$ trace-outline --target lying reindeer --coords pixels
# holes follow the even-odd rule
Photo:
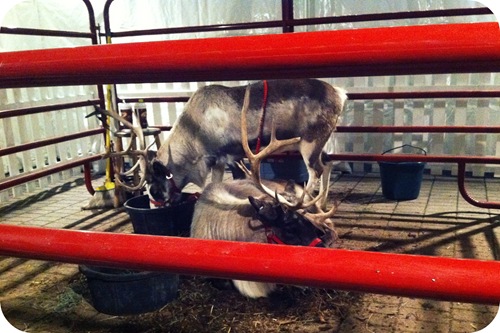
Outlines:
[[[123,186],[131,192],[141,188],[146,184],[151,201],[156,206],[173,204],[180,200],[180,192],[189,182],[203,188],[208,174],[212,170],[212,180],[216,182],[222,181],[225,165],[233,163],[243,157],[239,122],[235,120],[240,118],[245,90],[245,86],[229,87],[218,85],[210,85],[197,90],[187,103],[184,110],[175,123],[167,139],[161,146],[153,160],[145,162],[143,158],[148,159],[147,154],[142,154],[136,166],[140,166],[143,176],[137,186]],[[315,79],[261,81],[250,85],[252,92],[248,111],[249,137],[250,144],[255,144],[259,135],[259,123],[263,120],[262,144],[266,145],[270,140],[271,124],[265,119],[274,119],[276,123],[276,134],[279,139],[298,137],[302,138],[293,144],[283,147],[283,151],[299,151],[307,167],[309,178],[305,189],[312,191],[318,178],[322,176],[321,188],[328,188],[332,164],[322,162],[322,149],[335,128],[347,97],[344,90]],[[131,123],[125,123],[122,118],[114,113],[103,111],[132,129]],[[263,99],[265,99],[265,118],[263,114]],[[135,126],[134,131],[141,131],[140,126]],[[323,200],[322,207],[327,204]]]
[[[333,224],[330,218],[335,213],[336,204],[329,212],[324,213],[316,205],[317,201],[327,192],[321,192],[314,200],[299,186],[292,181],[285,184],[281,182],[261,181],[260,176],[260,162],[267,156],[275,151],[288,145],[296,144],[301,138],[294,138],[286,140],[276,140],[274,127],[271,131],[271,140],[268,146],[257,154],[253,154],[248,145],[246,130],[246,112],[249,102],[249,90],[247,90],[241,118],[242,145],[251,165],[251,171],[240,165],[247,175],[248,179],[209,183],[196,203],[191,228],[191,237],[196,238],[237,241],[325,247],[330,247],[334,237]],[[233,280],[235,287],[244,295],[251,298],[265,297],[276,288],[276,284],[250,281]],[[268,186],[276,186],[275,192]],[[324,234],[320,239],[317,234]]]

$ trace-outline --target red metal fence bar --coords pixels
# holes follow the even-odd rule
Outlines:
[[[239,242],[219,241],[147,235],[77,231],[43,228],[0,225],[0,254],[10,256],[115,267],[145,270],[162,270],[184,274],[264,281],[388,294],[431,298],[452,301],[498,304],[500,300],[500,281],[498,277],[500,262],[465,259],[457,259],[415,255],[406,255],[361,251],[339,250]]]
[[[80,166],[84,168],[85,183],[90,194],[93,195],[94,191],[91,184],[90,163],[102,158],[101,154],[85,157],[77,157],[67,162],[61,162],[53,166],[48,167],[28,172],[12,177],[0,180],[0,190],[2,190],[61,171]],[[0,34],[31,35],[57,37],[89,38],[94,46],[99,43],[98,39],[97,28],[93,8],[89,0],[82,0],[86,8],[89,21],[89,28],[90,32],[62,31],[56,30],[21,28],[12,28],[0,27]],[[0,111],[0,119],[4,118],[35,114],[45,112],[62,110],[99,104],[101,107],[105,107],[103,90],[101,86],[97,86],[98,99],[84,101],[47,105],[42,106]],[[100,128],[67,135],[64,137],[56,137],[6,148],[0,149],[0,156],[1,156],[56,143],[98,134],[104,134],[104,129]],[[3,53],[0,53],[0,61],[2,58]]]
[[[93,156],[78,157],[68,161],[62,162],[49,167],[38,169],[24,173],[19,175],[6,178],[0,181],[0,191],[7,189],[11,187],[25,183],[34,180],[38,179],[45,176],[76,167],[81,166],[88,166],[88,163],[100,160],[103,156],[103,154],[91,155]]]
[[[447,9],[416,11],[395,12],[385,13],[363,14],[338,16],[330,17],[314,18],[296,19],[292,21],[286,21],[288,25],[301,26],[308,25],[329,24],[352,23],[358,22],[381,21],[390,21],[408,19],[417,19],[426,18],[447,17],[485,15],[489,15],[493,14],[490,9],[486,7],[480,8],[469,8]]]
[[[87,10],[89,17],[89,22],[90,32],[67,31],[57,30],[42,29],[26,28],[18,28],[0,27],[0,34],[26,35],[31,36],[35,35],[37,36],[60,37],[86,38],[90,38],[92,40],[92,44],[98,44],[98,37],[96,29],[95,17],[92,5],[91,6],[90,0],[82,0]]]
[[[22,108],[7,110],[0,111],[0,119],[4,118],[35,114],[45,112],[62,110],[81,107],[96,105],[101,103],[100,99],[92,99],[94,100],[81,101],[77,102],[54,104],[35,107]]]
[[[500,70],[500,44],[498,24],[477,24],[395,28],[363,29],[354,31],[289,34],[285,37],[273,35],[204,40],[148,43],[9,53],[1,54],[0,87],[143,82],[169,82],[313,76],[317,77],[458,72],[495,72]],[[188,239],[142,235],[88,232],[0,225],[0,254],[21,257],[142,269],[167,270],[178,273],[261,280],[400,295],[494,304],[500,302],[499,262],[326,249]],[[469,161],[488,161],[495,164],[498,160],[480,157],[476,160],[471,156]]]
[[[459,191],[463,198],[469,203],[474,206],[482,208],[491,209],[500,209],[500,202],[486,201],[481,201],[474,198],[470,195],[466,189],[465,182],[465,176],[466,162],[462,161],[458,161],[458,185]]]
[[[6,155],[24,151],[49,145],[63,142],[81,138],[94,135],[100,134],[104,134],[104,128],[99,128],[66,135],[58,137],[55,137],[43,140],[39,140],[34,142],[22,144],[16,146],[4,148],[0,148],[0,156],[4,156]]]
[[[330,154],[329,158],[333,160],[356,161],[375,161],[398,162],[413,162],[417,161],[424,162],[433,162],[456,163],[458,164],[457,178],[459,192],[466,201],[472,205],[477,207],[489,209],[500,209],[500,201],[483,201],[473,198],[466,189],[465,180],[467,163],[477,163],[500,164],[500,157],[476,156],[457,156],[437,155],[433,156],[425,155],[414,155],[406,154],[388,155],[364,154]]]
[[[491,133],[496,134],[500,133],[500,126],[395,126],[386,125],[382,126],[337,126],[336,131],[340,133],[408,133],[414,132],[433,133]],[[349,100],[365,100],[388,99],[415,99],[438,98],[495,98],[500,97],[500,91],[494,90],[470,91],[429,91],[407,92],[382,92],[360,93],[348,93]],[[140,100],[147,103],[159,103],[163,102],[167,103],[184,102],[188,102],[189,96],[176,96],[174,97],[131,97],[127,98],[127,102],[137,102]],[[154,126],[166,131],[170,130],[172,126]]]
[[[500,126],[395,126],[385,125],[383,126],[340,126],[336,127],[336,131],[340,133],[487,133],[500,134]]]
[[[500,164],[500,157],[486,156],[461,156],[439,155],[426,155],[404,154],[365,154],[344,153],[340,154],[331,154],[327,155],[333,160],[354,161],[370,161],[374,162],[378,161],[397,162],[403,162],[416,161],[442,163],[457,163],[462,162],[466,163],[491,164]],[[298,154],[296,158],[301,158]],[[290,155],[280,155],[283,156],[292,156]],[[279,154],[274,156],[280,156]]]
[[[31,36],[33,35],[55,37],[62,37],[85,38],[91,38],[94,36],[90,33],[79,32],[71,31],[66,31],[54,30],[40,29],[16,28],[0,27],[0,34],[5,34],[26,35]]]
[[[261,79],[303,77],[326,77],[413,74],[435,73],[494,72],[500,71],[500,31],[497,23],[477,23],[473,24],[453,24],[381,28],[233,37],[108,45],[1,53],[2,70],[0,74],[0,88],[23,86],[156,82],[185,82],[205,80],[215,81],[237,79]]]
[[[441,155],[406,154],[367,154],[345,153],[341,153],[339,154],[327,154],[329,160],[342,161],[358,161],[375,162],[379,161],[392,162],[412,162],[417,161],[433,163],[458,163],[481,164],[500,164],[500,157],[490,156],[463,156]],[[302,159],[301,155],[297,153],[283,153],[281,154],[273,154],[272,158],[281,158]]]
[[[339,133],[474,133],[481,133],[500,134],[500,126],[424,126],[337,126],[335,130]],[[156,125],[152,127],[159,128],[163,131],[168,131],[172,129],[172,126],[165,125],[157,126]]]
[[[372,100],[383,99],[387,100],[394,99],[427,99],[440,98],[444,99],[449,98],[495,98],[500,97],[500,90],[462,90],[460,91],[425,91],[403,92],[376,92],[348,93],[348,100]],[[176,96],[174,97],[131,97],[127,98],[127,101],[132,102],[137,102],[141,99],[145,102],[155,103],[166,102],[187,102],[189,98],[188,96]]]
[[[104,18],[106,35],[112,38],[152,35],[193,33],[223,31],[274,28],[282,28],[284,33],[293,32],[295,27],[302,26],[363,22],[376,21],[382,21],[444,17],[486,15],[493,14],[490,9],[486,7],[478,8],[466,8],[397,12],[366,14],[335,16],[295,19],[294,16],[293,0],[282,0],[281,10],[282,16],[282,20],[220,24],[169,28],[149,29],[114,32],[110,30],[110,20],[109,11],[111,4],[114,0],[109,0],[105,3],[104,12]]]
[[[500,90],[458,90],[456,91],[423,91],[401,92],[375,92],[353,93],[348,93],[349,100],[365,100],[388,99],[418,99],[447,98],[493,98],[500,97]]]

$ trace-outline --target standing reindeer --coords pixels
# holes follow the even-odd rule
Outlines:
[[[248,179],[223,182],[212,182],[206,186],[195,206],[191,228],[191,237],[207,239],[238,241],[324,247],[330,246],[334,235],[333,224],[330,218],[335,213],[336,205],[328,212],[322,212],[316,205],[317,201],[326,194],[325,189],[314,199],[309,196],[306,191],[292,181],[287,183],[272,181],[261,181],[260,176],[260,163],[267,156],[277,150],[300,142],[300,138],[281,140],[276,139],[274,127],[271,131],[271,140],[268,146],[257,154],[253,154],[248,146],[246,116],[249,99],[247,90],[241,118],[242,146],[251,165],[250,171],[243,164],[239,165],[247,175]],[[266,297],[277,286],[273,283],[268,283],[249,281],[233,280],[235,287],[244,295],[251,298]],[[276,187],[273,192],[268,186]],[[324,234],[320,239],[317,234]]]
[[[173,204],[180,200],[180,192],[189,182],[203,188],[208,174],[212,170],[212,180],[216,182],[222,181],[225,165],[233,163],[243,157],[241,142],[241,130],[239,122],[235,120],[240,118],[245,91],[245,86],[229,87],[218,85],[210,85],[197,90],[187,103],[184,110],[175,123],[167,139],[158,150],[156,158],[146,163],[140,159],[138,164],[143,172],[143,177],[137,186],[125,188],[136,190],[146,183],[151,202],[158,206]],[[280,139],[300,137],[296,143],[282,147],[282,151],[299,150],[306,165],[309,177],[305,190],[312,191],[318,178],[322,177],[321,188],[328,188],[331,164],[322,162],[322,149],[335,128],[347,97],[345,90],[315,79],[260,81],[249,86],[252,92],[249,102],[247,121],[249,125],[248,138],[250,144],[255,144],[259,135],[259,124],[263,119],[262,142],[264,146],[270,141],[271,125],[267,119],[274,119],[276,124],[276,136]],[[106,113],[123,123],[122,118],[114,114]],[[266,114],[263,118],[263,99],[267,100],[265,106]],[[147,158],[147,154],[140,154],[143,158]],[[327,205],[324,197],[322,206]]]
[[[245,86],[231,87],[211,85],[199,89],[190,99],[186,105],[184,111],[176,121],[168,138],[162,145],[150,166],[151,170],[147,179],[150,197],[158,203],[171,203],[179,196],[175,194],[190,182],[203,187],[210,171],[212,171],[212,180],[218,182],[222,181],[225,165],[240,159],[242,155],[239,121],[234,121],[240,117],[245,91]],[[270,141],[271,125],[267,119],[274,119],[276,124],[276,134],[279,139],[295,137],[301,137],[300,141],[282,148],[285,150],[298,150],[306,164],[309,176],[306,190],[311,191],[322,174],[325,166],[321,159],[322,149],[335,128],[347,97],[344,90],[315,79],[299,79],[295,80],[271,80],[267,81],[268,91],[265,119],[263,125],[262,140],[264,145]],[[249,130],[248,135],[250,144],[255,144],[258,136],[259,124],[263,112],[264,82],[250,84],[251,94],[247,118]],[[322,182],[322,187],[328,187],[331,164],[329,164]]]

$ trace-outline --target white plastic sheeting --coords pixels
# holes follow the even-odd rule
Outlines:
[[[79,32],[90,32],[86,7],[82,1],[30,0],[2,0],[0,7],[0,26],[10,28],[32,28],[50,30],[67,30]],[[85,115],[91,112],[91,108],[84,107],[72,109],[0,119],[0,147],[11,147],[17,145],[79,132],[99,126],[95,119],[85,120]],[[45,168],[83,155],[102,150],[102,135],[97,135],[91,138],[85,138],[43,147],[5,156],[0,159],[0,179],[37,169]],[[97,98],[96,86],[71,86],[69,87],[52,87],[9,89],[0,89],[0,111],[93,99]],[[70,38],[0,34],[0,52],[48,48],[69,47],[92,44],[90,38]],[[32,192],[60,179],[66,179],[81,171],[79,167],[21,185],[9,190],[0,192],[0,202],[7,200],[12,196],[17,196],[25,192]]]
[[[207,25],[253,21],[277,20],[281,18],[281,0],[197,1],[149,1],[146,7],[142,1],[115,0],[111,7],[111,31],[123,31],[194,25]],[[478,125],[499,124],[499,99],[429,99],[423,100],[350,101],[347,106],[342,125]],[[495,135],[449,134],[434,133],[430,134],[358,134],[336,134],[336,142],[329,142],[329,152],[340,151],[363,153],[380,153],[397,145],[410,144],[426,149],[429,153],[440,154],[499,155],[500,145]],[[403,76],[340,78],[325,79],[331,83],[347,88],[350,92],[436,90],[491,88],[500,84],[500,76],[494,73],[482,74],[421,75]],[[302,18],[426,10],[483,7],[478,1],[456,0],[359,1],[345,0],[296,0],[294,4],[294,18]],[[447,17],[349,23],[296,27],[294,31],[310,31],[334,29],[350,29],[389,26],[476,22],[496,20],[492,15],[479,16]],[[176,95],[180,92],[190,92],[207,83],[184,84],[118,85],[119,97],[147,95]],[[127,37],[114,39],[113,43],[192,38],[254,34],[280,33],[282,28],[269,28],[250,31],[233,31]],[[156,105],[150,114],[152,123],[171,124],[182,110],[182,102],[175,105]],[[431,174],[456,173],[456,166],[449,164],[434,164],[430,166]],[[473,165],[468,168],[477,176],[494,173],[496,166]],[[354,163],[354,171],[361,171],[372,168],[377,171],[377,164]],[[247,82],[225,82],[230,85],[243,84]]]
[[[281,20],[281,0],[114,0],[110,8],[111,30],[116,32],[133,30],[276,20]],[[497,125],[500,121],[499,99],[429,99],[419,100],[349,101],[343,120],[344,125]],[[360,153],[380,153],[399,144],[412,144],[426,149],[433,154],[500,155],[500,145],[496,135],[406,133],[408,134],[337,134],[337,150]],[[0,7],[0,26],[89,32],[89,24],[85,6],[81,0],[2,0]],[[325,79],[331,83],[344,87],[351,92],[382,91],[396,91],[491,88],[500,84],[500,76],[494,73],[481,74],[433,75],[339,78]],[[480,2],[461,0],[390,0],[380,1],[324,0],[295,0],[294,5],[294,18],[302,18],[422,10],[481,7]],[[81,119],[88,109],[58,112],[0,120],[0,146],[9,146],[66,133],[69,127],[85,129],[97,125]],[[65,101],[95,97],[95,87],[81,87],[10,89],[0,90],[0,110],[48,104],[53,100]],[[6,171],[12,174],[53,163],[80,154],[89,154],[96,146],[96,142],[80,142],[76,148],[61,144],[32,152],[26,152],[2,158],[0,165],[0,179]],[[496,20],[492,15],[455,18],[435,18],[318,25],[305,27],[296,27],[294,31],[307,31],[333,29],[348,29],[386,26],[488,21]],[[0,39],[0,51],[8,51],[88,45],[89,39],[12,35],[1,34]],[[170,84],[118,85],[120,98],[147,96],[166,96],[190,93],[207,82]],[[256,34],[281,33],[281,28],[267,28],[250,31],[245,30],[116,38],[112,43]],[[149,124],[172,124],[182,109],[182,103],[167,105],[149,105]],[[104,0],[91,0],[97,21],[103,31],[103,14]],[[471,166],[474,176],[497,171],[496,166]],[[456,173],[455,165],[431,165],[432,174],[441,174],[444,169]],[[367,166],[362,163],[354,163],[354,171],[363,171]],[[224,82],[230,86],[247,82]],[[36,184],[43,186],[43,180]]]

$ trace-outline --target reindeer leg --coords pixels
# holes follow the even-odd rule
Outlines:
[[[317,142],[313,141],[314,142],[301,141],[299,150],[306,165],[308,172],[309,178],[306,187],[306,191],[310,193],[315,189],[318,178],[323,174],[324,166],[320,159],[321,153],[321,147],[319,147]]]
[[[320,192],[321,194],[324,190],[326,193],[319,202],[320,207],[324,212],[326,209],[326,207],[330,182],[331,172],[333,168],[333,164],[332,162],[328,162],[324,164],[324,170],[321,176],[320,188]]]
[[[212,168],[212,182],[214,182],[219,183],[223,181],[223,179],[225,168],[225,164],[223,163],[217,163],[219,164],[215,164]]]
[[[315,189],[318,178],[314,169],[306,164],[306,165],[308,172],[308,180],[306,184],[305,189],[308,193],[313,193],[311,192]]]

